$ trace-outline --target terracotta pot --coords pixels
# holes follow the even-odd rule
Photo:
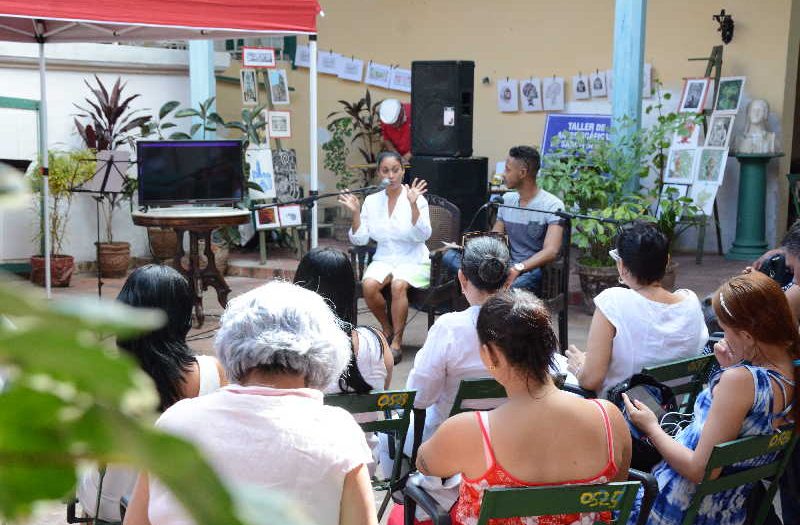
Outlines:
[[[618,284],[618,279],[619,275],[616,266],[597,267],[584,265],[578,262],[577,267],[583,298],[584,309],[589,313],[593,315],[595,309],[594,298],[602,291]]]
[[[50,265],[51,271],[51,287],[68,287],[74,270],[74,257],[67,255],[51,255]],[[31,268],[31,273],[30,278],[31,282],[40,286],[45,286],[45,260],[44,256],[33,256],[30,258]]]
[[[99,248],[99,263],[102,277],[113,278],[125,277],[130,263],[130,244],[127,242],[115,242],[111,243],[95,243]]]
[[[661,284],[663,288],[669,291],[674,291],[675,287],[676,277],[676,272],[679,266],[678,262],[671,261],[668,265],[664,276],[661,281]]]
[[[147,229],[149,241],[150,251],[154,258],[160,261],[171,261],[174,257],[178,250],[177,236],[174,230],[170,228],[148,227]]]

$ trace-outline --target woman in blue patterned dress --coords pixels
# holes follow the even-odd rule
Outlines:
[[[734,277],[722,285],[713,296],[713,306],[726,337],[715,346],[715,354],[722,370],[699,395],[695,404],[693,422],[673,438],[664,432],[652,411],[638,401],[633,402],[624,395],[626,409],[632,422],[645,433],[664,458],[652,471],[661,489],[647,523],[655,525],[680,525],[697,485],[702,480],[713,446],[742,437],[775,433],[781,426],[798,419],[796,410],[791,414],[798,391],[798,370],[792,366],[798,355],[798,332],[786,299],[779,286],[763,274],[755,272]],[[752,484],[708,496],[703,500],[695,523],[699,525],[741,525],[746,517],[745,503]],[[769,462],[772,458],[768,455],[738,463],[736,467],[747,468]],[[633,523],[639,512],[635,512],[629,523]]]

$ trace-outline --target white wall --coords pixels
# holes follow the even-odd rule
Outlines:
[[[89,93],[83,79],[94,82],[93,74],[97,74],[104,84],[110,87],[120,75],[127,84],[124,93],[142,95],[131,103],[131,108],[157,111],[162,104],[170,100],[178,100],[186,107],[190,101],[189,84],[188,51],[99,44],[54,44],[46,46],[47,66],[47,94],[49,147],[54,150],[81,147],[81,141],[75,130],[73,116],[77,111],[73,103],[82,103]],[[39,100],[39,79],[37,67],[37,45],[0,43],[0,96]],[[64,247],[65,253],[72,255],[79,261],[95,261],[96,220],[94,199],[86,195],[77,195],[74,200]],[[3,124],[0,134],[0,158],[34,158],[36,150],[36,127],[32,112],[0,109],[0,120]],[[0,260],[26,258],[39,250],[31,238],[37,221],[32,208],[11,213],[0,211]],[[124,202],[114,219],[114,240],[131,242],[133,256],[149,256],[146,231],[132,224],[128,204]],[[228,66],[228,54],[218,53],[215,57],[215,67],[220,72]],[[177,120],[183,131],[188,131],[189,119]]]

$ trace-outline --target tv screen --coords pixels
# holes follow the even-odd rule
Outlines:
[[[214,140],[210,141],[137,141],[138,187],[139,204],[144,205],[181,204],[186,203],[232,203],[241,201],[243,197],[244,180],[242,162],[242,143],[237,140]]]

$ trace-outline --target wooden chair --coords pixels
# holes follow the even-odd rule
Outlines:
[[[765,479],[770,482],[765,494],[760,500],[756,514],[750,524],[755,525],[763,524],[778,487],[778,481],[786,466],[798,440],[798,436],[791,427],[770,435],[746,437],[715,446],[706,467],[704,478],[697,486],[682,524],[687,525],[694,523],[705,497],[720,492]],[[740,462],[773,453],[775,457],[770,461],[762,465],[745,469],[729,468]],[[714,471],[722,469],[718,478]]]
[[[324,399],[325,404],[340,407],[353,414],[381,414],[385,417],[370,421],[360,422],[359,425],[364,432],[379,432],[389,434],[390,442],[390,452],[394,450],[394,460],[390,477],[383,479],[373,479],[372,488],[376,491],[387,491],[378,512],[378,520],[382,518],[390,499],[392,493],[400,488],[401,472],[403,457],[402,451],[404,445],[412,411],[416,391],[410,390],[392,390],[390,391],[376,391],[366,394],[338,394],[326,395]]]
[[[676,397],[679,412],[688,413],[692,412],[697,396],[704,387],[709,370],[716,362],[715,356],[711,353],[698,356],[682,359],[660,365],[642,368],[641,373],[650,375],[658,381],[667,384],[672,390]]]
[[[563,229],[562,246],[556,259],[542,268],[542,288],[540,297],[553,315],[557,317],[559,345],[562,353],[568,348],[568,312],[569,258],[571,238],[571,225],[568,220]]]
[[[443,309],[452,310],[460,294],[456,279],[447,272],[442,263],[442,259],[445,249],[442,242],[460,243],[460,211],[454,204],[439,196],[428,194],[424,196],[428,202],[432,233],[426,244],[430,253],[430,285],[426,288],[408,288],[409,307],[426,312],[428,317],[428,327],[432,326],[436,315]],[[368,266],[374,253],[374,245],[351,247],[349,251],[357,282],[355,300],[363,296],[361,281],[364,269]],[[383,291],[389,310],[391,303],[391,293],[388,286]],[[353,310],[357,312],[356,304]]]

